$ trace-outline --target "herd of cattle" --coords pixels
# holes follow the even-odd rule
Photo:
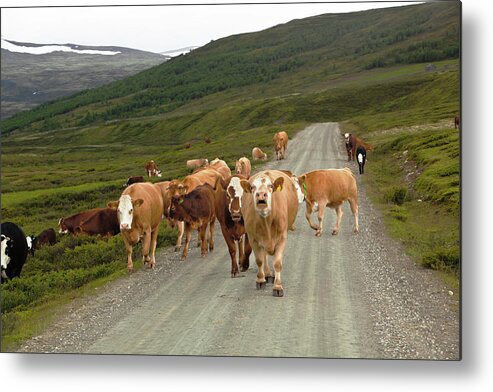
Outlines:
[[[325,207],[334,208],[337,219],[331,234],[338,234],[343,212],[343,203],[347,200],[354,218],[354,233],[358,232],[358,203],[356,179],[350,169],[324,169],[311,171],[298,176],[286,170],[265,170],[252,174],[250,161],[246,156],[237,160],[233,174],[226,162],[218,158],[210,162],[206,158],[187,161],[187,166],[194,171],[185,178],[159,182],[145,182],[144,176],[130,177],[119,199],[108,202],[106,207],[87,210],[59,220],[59,234],[112,236],[121,233],[127,254],[127,267],[130,272],[133,268],[132,249],[141,240],[143,261],[150,269],[156,265],[155,255],[159,226],[165,218],[169,226],[178,230],[175,252],[182,249],[181,260],[187,257],[192,231],[197,229],[202,258],[214,249],[214,231],[217,219],[231,257],[231,277],[238,277],[240,272],[248,270],[250,256],[253,250],[258,268],[256,280],[256,288],[263,288],[268,283],[273,283],[273,296],[284,296],[281,276],[283,256],[289,230],[293,230],[299,204],[306,202],[305,218],[317,237],[322,236]],[[28,252],[56,241],[55,231],[49,228],[36,237],[26,237],[18,226],[9,221],[1,224],[1,271],[2,281],[19,276]],[[367,151],[372,147],[352,134],[344,134],[349,161],[357,159],[362,175]],[[277,160],[285,159],[288,142],[287,132],[278,132],[272,137]],[[146,175],[161,177],[161,172],[154,161],[148,161],[145,166]],[[252,160],[267,160],[267,155],[256,146],[252,151]],[[273,273],[267,260],[268,255],[273,257]],[[318,223],[313,223],[311,217],[313,212],[317,213]],[[182,247],[183,233],[186,241]]]

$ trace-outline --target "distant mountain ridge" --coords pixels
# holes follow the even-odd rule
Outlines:
[[[69,43],[65,44],[43,44],[13,41],[2,37],[1,62],[2,77],[1,82],[1,119],[6,118],[20,111],[32,108],[42,103],[88,89],[100,86],[132,75],[151,67],[165,62],[168,58],[156,53],[116,46],[88,46]]]

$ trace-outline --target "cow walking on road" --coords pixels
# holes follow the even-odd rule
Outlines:
[[[274,281],[273,295],[279,297],[284,295],[281,277],[281,272],[283,268],[283,258],[288,236],[288,229],[293,226],[298,210],[298,198],[296,189],[289,175],[274,169],[257,173],[248,180],[241,180],[240,184],[245,192],[242,199],[241,211],[245,224],[245,228],[255,256],[258,269],[256,281],[257,290],[265,287],[267,281]],[[267,258],[268,255],[273,256],[274,277],[272,277]]]

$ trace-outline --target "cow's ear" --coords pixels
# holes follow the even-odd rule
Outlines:
[[[132,203],[134,207],[138,207],[142,205],[144,202],[144,200],[140,198],[139,199],[133,200]]]
[[[251,187],[250,183],[246,180],[241,180],[240,183],[241,186],[245,192],[250,193],[251,193]]]
[[[282,191],[284,182],[284,178],[282,177],[280,177],[275,180],[273,185],[274,189],[273,192],[278,191]]]
[[[112,209],[115,210],[118,208],[119,201],[111,201],[107,203],[107,207]],[[61,221],[61,219],[59,223],[60,225]]]

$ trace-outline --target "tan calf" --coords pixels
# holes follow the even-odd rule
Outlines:
[[[260,148],[256,147],[255,146],[252,150],[252,158],[254,161],[257,160],[267,160],[267,154],[263,152]]]
[[[273,138],[275,152],[276,154],[276,159],[279,160],[284,159],[288,143],[288,136],[286,132],[282,131],[280,131],[275,134]]]
[[[356,234],[359,230],[358,217],[358,203],[356,179],[352,172],[347,168],[342,169],[335,169],[317,170],[306,173],[298,177],[299,184],[305,195],[306,210],[305,215],[310,227],[316,231],[316,236],[321,236],[323,231],[323,223],[325,207],[329,207],[335,210],[337,218],[335,226],[332,232],[333,236],[338,234],[343,213],[342,206],[345,201],[349,202],[351,210],[354,216],[354,231]],[[312,224],[311,217],[312,212],[317,212],[319,225]]]
[[[241,157],[236,163],[235,168],[235,173],[238,174],[245,175],[243,176],[249,177],[251,173],[251,164],[249,159],[245,157]]]

